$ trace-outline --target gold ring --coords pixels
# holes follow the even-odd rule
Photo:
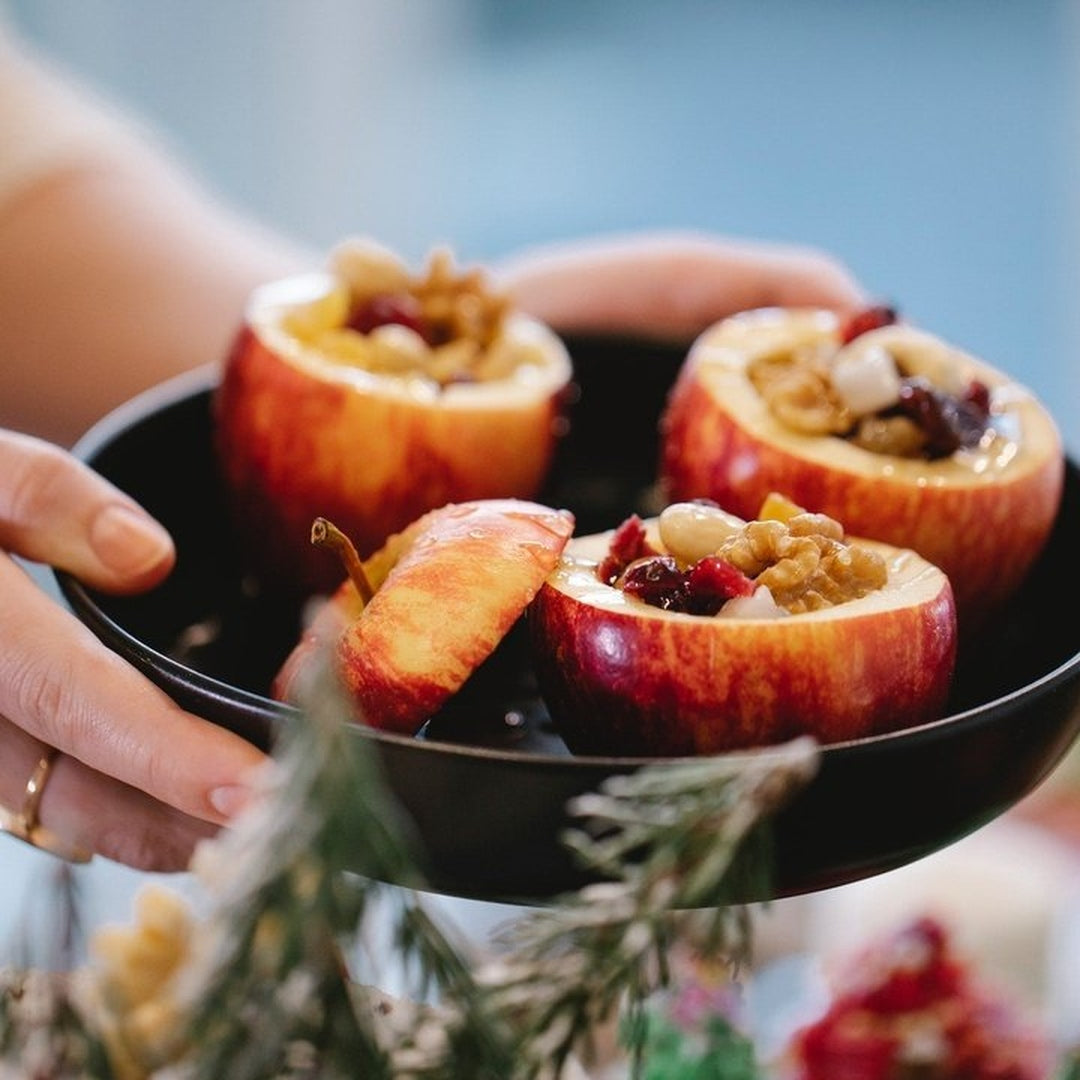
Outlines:
[[[0,830],[30,845],[73,863],[87,863],[92,857],[92,853],[69,844],[41,825],[39,818],[40,803],[54,762],[60,752],[54,748],[46,748],[40,756],[26,784],[23,802],[19,811],[15,814],[0,807]]]

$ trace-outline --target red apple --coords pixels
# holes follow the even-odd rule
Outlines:
[[[502,297],[488,290],[480,272],[456,273],[446,252],[433,253],[425,274],[413,275],[397,257],[375,245],[356,242],[339,248],[330,271],[269,283],[253,293],[214,398],[215,440],[222,477],[243,545],[271,585],[293,592],[329,591],[341,581],[341,570],[311,551],[308,534],[316,515],[333,520],[365,556],[424,512],[448,503],[495,497],[533,498],[548,473],[560,428],[564,393],[571,377],[571,363],[561,340],[543,325],[510,309]]]
[[[988,365],[913,327],[890,322],[889,313],[857,324],[824,310],[760,309],[720,321],[696,340],[672,389],[661,422],[661,484],[665,501],[707,497],[742,517],[753,514],[768,491],[781,491],[799,504],[842,521],[850,533],[914,549],[948,573],[954,589],[962,627],[983,625],[1020,585],[1042,549],[1057,514],[1063,489],[1064,459],[1061,437],[1050,414],[1027,389]],[[851,432],[912,432],[911,421],[881,423],[895,398],[897,374],[916,377],[944,401],[947,408],[962,413],[982,394],[987,430],[979,443],[948,452],[948,445],[902,455],[857,444]],[[806,357],[830,382],[855,373],[854,408],[843,397],[831,415],[812,391],[806,400],[790,394],[787,415],[771,407],[751,375]],[[790,409],[800,412],[792,427]]]
[[[732,600],[708,616],[655,606],[606,581],[624,565],[618,583],[652,560],[626,550],[625,528],[573,539],[529,609],[528,622],[539,689],[567,744],[577,753],[625,756],[699,755],[770,744],[807,734],[824,743],[860,738],[937,719],[944,713],[956,658],[956,614],[947,576],[915,552],[872,541],[843,541],[849,550],[874,561],[882,584],[855,598],[793,615],[760,598],[762,576],[751,577],[750,589],[730,588],[728,595],[754,594],[752,601]],[[657,534],[666,513],[689,508],[684,504],[644,523],[645,551],[666,554],[671,550]],[[613,550],[625,549],[613,572],[607,568]],[[696,550],[678,566],[710,557]],[[738,527],[740,521],[716,509]],[[744,607],[733,616],[730,604]]]
[[[301,699],[309,673],[317,672],[323,650],[331,650],[333,665],[356,706],[357,718],[373,727],[411,735],[459,688],[515,624],[556,563],[573,530],[573,515],[524,500],[480,500],[441,507],[419,518],[363,563],[360,588],[370,588],[372,596],[364,602],[352,576],[324,603],[279,672],[271,691],[276,699],[289,701]]]

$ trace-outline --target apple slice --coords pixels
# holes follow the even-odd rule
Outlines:
[[[677,503],[647,522],[630,519],[620,529],[573,539],[529,609],[528,622],[539,689],[567,744],[576,753],[650,757],[706,754],[776,743],[806,733],[824,744],[868,736],[937,719],[944,711],[955,665],[957,632],[954,600],[947,576],[915,552],[872,541],[838,539],[836,522],[830,537],[815,532],[823,516],[806,514],[775,497],[765,509],[774,519],[747,523],[714,507]],[[866,585],[841,591],[835,603],[821,601],[816,581],[804,576],[801,601],[796,599],[799,564],[817,564],[814,546],[840,568],[836,581],[853,574]],[[714,558],[728,568],[728,575],[707,574],[706,595],[697,599],[684,588]],[[649,604],[623,587],[630,581],[655,594]],[[776,561],[761,557],[775,538]],[[716,603],[716,582],[731,600]],[[667,528],[671,514],[682,521],[682,529]],[[718,614],[694,614],[700,606]]]
[[[351,576],[324,602],[275,678],[271,693],[280,701],[301,700],[307,677],[316,671],[324,649],[332,649],[336,669],[356,706],[358,719],[373,727],[411,735],[460,687],[514,625],[552,570],[574,529],[572,514],[524,500],[499,499],[450,504],[424,514],[363,563],[359,589]],[[360,591],[369,587],[372,595],[365,603]]]
[[[424,512],[448,503],[484,498],[533,498],[547,476],[563,421],[564,396],[571,378],[571,363],[562,341],[544,325],[510,309],[504,297],[489,290],[480,271],[456,272],[448,252],[434,252],[424,273],[415,275],[393,254],[370,242],[354,241],[337,248],[329,271],[272,282],[253,292],[214,399],[215,443],[224,485],[244,548],[270,586],[289,592],[329,591],[343,579],[340,568],[311,550],[308,536],[312,520],[319,514],[337,523],[365,557]]]
[[[849,532],[915,550],[944,570],[952,581],[962,628],[982,626],[1019,587],[1044,546],[1061,502],[1064,474],[1063,444],[1051,415],[1029,391],[1004,374],[927,333],[894,321],[888,309],[872,309],[863,319],[845,320],[824,309],[772,309],[749,311],[715,324],[694,343],[671,391],[661,422],[661,484],[665,501],[707,497],[739,515],[751,516],[769,491],[782,491],[797,503],[842,521]],[[922,422],[911,420],[923,408]]]

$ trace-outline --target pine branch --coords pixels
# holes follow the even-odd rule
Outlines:
[[[586,823],[565,838],[584,865],[607,871],[615,880],[589,886],[550,908],[532,912],[508,926],[499,939],[503,954],[479,972],[478,981],[492,990],[496,1009],[513,1020],[518,1036],[523,1078],[540,1076],[546,1062],[561,1065],[588,1032],[627,1004],[631,1009],[669,981],[665,956],[676,939],[711,956],[721,949],[736,962],[749,950],[749,924],[746,909],[727,904],[728,877],[744,839],[813,774],[817,761],[816,744],[801,739],[781,747],[742,757],[660,765],[609,780],[600,792],[578,798],[569,808]]]
[[[416,875],[416,860],[399,811],[388,796],[373,753],[351,736],[339,719],[348,712],[331,679],[323,677],[311,697],[303,722],[282,738],[262,802],[228,834],[208,845],[193,866],[216,895],[217,904],[200,937],[200,962],[189,966],[180,993],[192,1010],[186,1044],[199,1048],[192,1080],[265,1080],[273,1076],[306,1075],[313,1066],[320,1077],[354,1077],[357,1068],[373,1079],[393,1076],[390,1059],[380,1044],[373,1018],[356,1008],[342,947],[356,931],[376,887],[371,881],[342,871],[356,857],[377,877],[400,881]]]

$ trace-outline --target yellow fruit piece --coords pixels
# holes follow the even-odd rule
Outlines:
[[[349,290],[342,283],[319,295],[288,310],[282,320],[284,329],[299,340],[310,343],[326,332],[338,330],[348,317],[350,302]]]
[[[774,520],[786,523],[796,516],[806,512],[806,510],[785,496],[777,492],[770,492],[763,501],[758,516],[759,520]]]

